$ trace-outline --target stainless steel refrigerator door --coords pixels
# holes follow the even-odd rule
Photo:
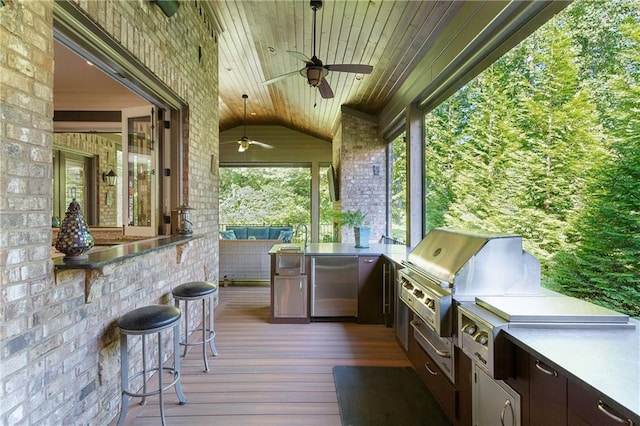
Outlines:
[[[357,317],[358,275],[358,256],[318,256],[311,259],[312,268],[312,294],[311,317]]]

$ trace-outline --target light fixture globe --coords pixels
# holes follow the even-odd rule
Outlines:
[[[311,87],[317,87],[328,73],[327,69],[321,66],[312,65],[308,65],[305,69],[300,70],[300,74],[307,79],[308,83]]]
[[[243,136],[239,142],[238,152],[243,152],[245,151],[249,148],[250,142],[248,138],[249,137]]]

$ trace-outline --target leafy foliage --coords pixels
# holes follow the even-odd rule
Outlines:
[[[357,210],[350,210],[339,212],[334,213],[334,218],[337,223],[342,227],[354,228],[355,227],[362,227],[366,225],[366,214],[359,209]]]
[[[310,223],[310,172],[308,168],[283,168],[273,167],[267,168],[248,167],[244,168],[222,168],[220,172],[220,224],[285,224]]]

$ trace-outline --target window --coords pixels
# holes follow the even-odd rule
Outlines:
[[[640,245],[637,238],[640,191],[637,183],[639,151],[637,117],[640,76],[637,65],[640,40],[638,9],[625,2],[575,2],[470,82],[425,117],[425,156],[426,218],[428,229],[439,226],[523,234],[525,249],[540,259],[545,286],[640,318],[640,299],[637,291]]]

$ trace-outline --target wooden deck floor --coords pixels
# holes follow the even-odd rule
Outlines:
[[[396,366],[409,366],[410,363],[395,341],[393,330],[382,325],[364,325],[352,323],[329,323],[325,322],[297,325],[269,324],[269,287],[222,287],[220,291],[220,302],[216,309],[216,345],[220,356],[209,358],[210,372],[204,374],[200,348],[192,346],[182,362],[182,384],[188,403],[182,406],[178,405],[175,393],[171,388],[165,398],[165,409],[168,425],[222,425],[226,426],[273,425],[337,426],[341,424],[331,367],[341,365]],[[140,406],[137,400],[132,401],[127,418],[127,425],[160,425],[158,399],[152,397],[145,406]]]

